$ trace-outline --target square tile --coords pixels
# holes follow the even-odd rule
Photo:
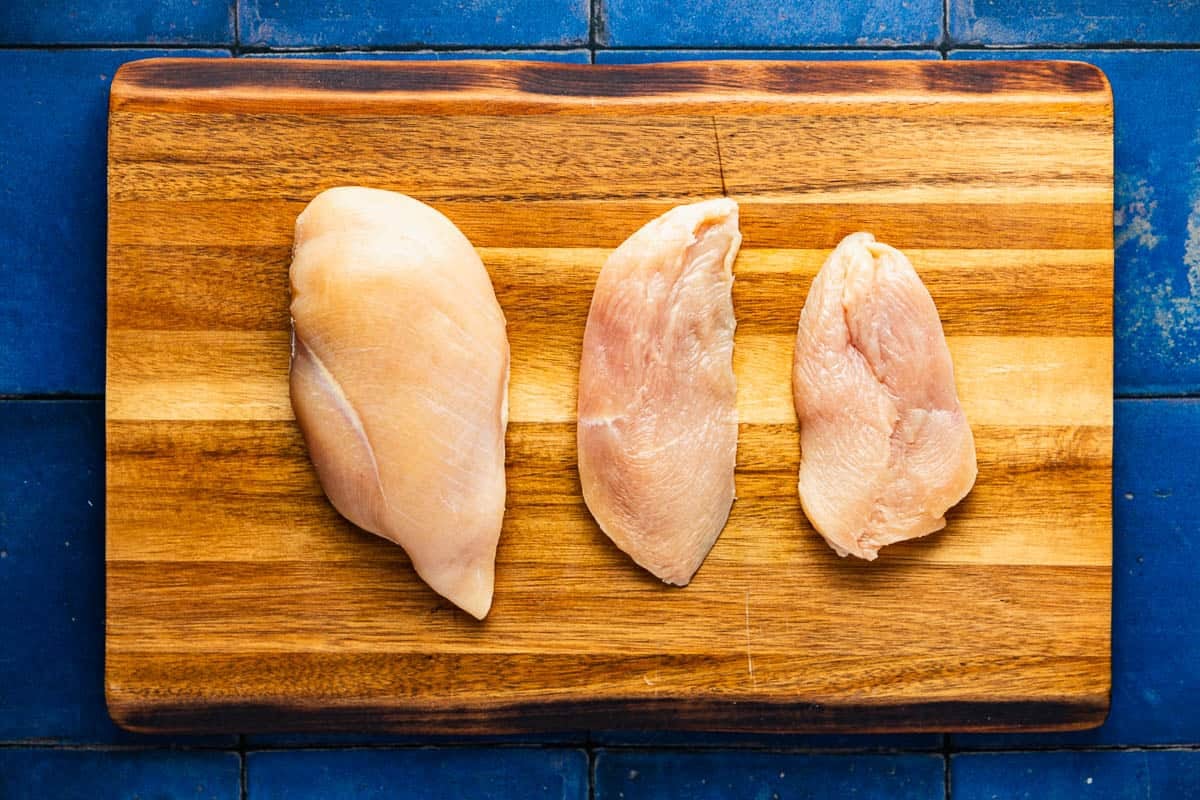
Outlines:
[[[1086,61],[1102,68],[1112,84],[1115,103],[1115,382],[1118,395],[1184,394],[1200,392],[1200,135],[1200,51],[1049,51],[993,52],[963,51],[950,54],[952,59],[1066,59]]]
[[[1173,800],[1200,798],[1200,751],[1058,752],[954,755],[951,760],[951,793],[956,800],[1111,800],[1130,798],[1169,798]]]
[[[272,0],[241,0],[239,8],[241,44],[253,47],[301,48],[306,47],[339,47],[352,48],[425,45],[460,46],[564,46],[585,44],[588,40],[590,0],[476,0],[467,4],[456,0],[432,0],[420,3],[390,2],[386,0],[293,0],[283,3]]]
[[[949,29],[952,43],[992,45],[1081,45],[1139,43],[1195,43],[1200,41],[1200,4],[1170,0],[948,0]]]
[[[985,735],[954,736],[955,749],[1025,747],[1098,744],[1111,745],[1190,744],[1200,742],[1200,585],[1194,577],[1200,553],[1200,514],[1195,501],[1200,494],[1200,400],[1123,400],[1116,403],[1114,455],[1114,542],[1113,685],[1112,708],[1106,724],[1095,730],[1061,734]]]
[[[123,62],[154,56],[228,55],[225,51],[83,50],[0,50],[0,172],[4,179],[0,197],[0,394],[102,393],[104,387],[105,321],[106,138],[108,95],[113,74]]]
[[[240,793],[240,761],[237,753],[166,750],[134,750],[112,751],[98,750],[0,749],[0,796],[8,800],[126,800],[130,798],[194,798],[198,800],[238,800]]]
[[[0,45],[23,44],[193,44],[218,45],[234,43],[234,0],[157,0],[153,3],[142,0],[52,0],[48,2],[31,2],[27,0],[8,0],[0,5]]]
[[[735,47],[739,48],[803,46],[876,46],[937,45],[942,35],[942,4],[940,0],[789,0],[768,4],[751,0],[597,0],[602,3],[597,40],[603,45],[627,47]]]
[[[0,635],[0,742],[29,741],[110,742],[172,742],[162,737],[142,737],[120,731],[108,718],[103,687],[104,627],[104,405],[98,401],[0,401],[0,605],[7,613]],[[233,736],[189,740],[194,743],[233,745],[237,740]]]
[[[942,734],[784,734],[716,733],[685,731],[605,730],[593,732],[591,740],[600,745],[631,747],[722,748],[749,747],[794,750],[827,751],[933,751],[942,748]]]
[[[704,800],[722,798],[855,798],[859,800],[928,800],[944,797],[944,758],[940,755],[810,755],[736,751],[693,752],[679,751],[600,751],[595,758],[594,800],[635,800],[670,797],[680,800]]]
[[[588,756],[581,750],[503,748],[447,748],[439,749],[398,749],[252,752],[247,755],[247,795],[250,800],[337,800],[341,798],[363,800],[403,797],[407,800],[447,800],[501,798],[583,800],[588,797]]]

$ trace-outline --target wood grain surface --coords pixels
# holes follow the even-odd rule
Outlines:
[[[190,731],[348,728],[459,732],[633,726],[750,730],[976,730],[1090,727],[1106,715],[1110,685],[1112,391],[1112,102],[1103,74],[1080,63],[692,63],[607,68],[523,63],[388,63],[178,59],[127,64],[113,82],[109,138],[107,437],[107,696],[114,719],[135,730]],[[356,183],[409,193],[444,211],[480,249],[508,318],[512,354],[507,507],[492,614],[482,624],[455,610],[416,579],[401,548],[352,527],[324,500],[288,403],[288,269],[294,217],[323,188]],[[579,494],[574,433],[576,371],[593,282],[608,252],[644,222],[675,204],[726,193],[740,202],[744,245],[734,269],[740,426],[736,502],[727,527],[689,588],[666,587],[633,565],[595,527]],[[961,399],[978,441],[979,482],[940,534],[887,548],[876,563],[837,558],[805,521],[795,492],[800,443],[790,395],[790,362],[797,319],[811,279],[840,237],[862,228],[906,252],[932,292],[949,337]]]

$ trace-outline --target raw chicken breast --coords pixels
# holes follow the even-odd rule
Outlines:
[[[577,436],[579,469],[585,501],[603,531],[640,565],[667,583],[687,585],[726,524],[733,499],[737,428],[732,352],[735,323],[731,296],[733,263],[741,241],[736,203],[722,198],[676,208],[641,228],[610,255],[598,279],[586,327],[580,373]]]
[[[421,202],[394,192],[354,187],[328,189],[314,199],[297,219],[291,277],[294,335],[291,374],[291,402],[323,488],[335,508],[356,525],[402,545],[422,579],[438,593],[479,619],[487,615],[492,601],[494,562],[505,506],[504,438],[506,429],[509,355],[505,321],[488,274],[472,245],[446,217]]]
[[[945,526],[944,513],[970,491],[977,475],[973,435],[957,399],[951,358],[933,300],[906,257],[865,232],[847,236],[826,261],[812,285],[800,318],[793,368],[794,401],[801,428],[800,499],[809,520],[837,553],[873,560],[882,546],[936,532]]]

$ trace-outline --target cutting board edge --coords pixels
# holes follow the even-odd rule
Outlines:
[[[626,106],[693,113],[698,99],[710,110],[718,105],[763,110],[763,103],[778,103],[787,96],[810,104],[892,89],[916,102],[971,102],[995,106],[988,96],[1009,91],[1052,102],[1097,106],[1112,116],[1113,99],[1110,81],[1099,67],[1084,61],[1065,59],[1034,59],[1019,61],[808,61],[796,59],[704,59],[638,64],[587,65],[526,60],[366,61],[327,59],[218,59],[158,57],[129,61],[117,69],[110,90],[109,113],[119,111],[242,110],[272,95],[286,97],[293,111],[312,111],[324,107],[344,113],[387,106],[438,108],[444,113],[594,113],[609,101]],[[864,72],[875,73],[869,81],[860,80]]]
[[[264,702],[258,704],[165,701],[115,689],[106,670],[105,694],[109,715],[121,729],[141,734],[224,734],[234,731],[244,734],[319,732],[498,735],[579,730],[608,730],[629,729],[768,734],[843,734],[1035,732],[1061,732],[1093,729],[1105,723],[1111,706],[1111,681],[1100,691],[1037,701],[956,700],[890,704],[747,703],[734,700],[701,701],[676,699],[655,703],[639,698],[627,700],[573,700],[507,704],[488,709],[465,708],[436,710],[372,705],[306,706]]]

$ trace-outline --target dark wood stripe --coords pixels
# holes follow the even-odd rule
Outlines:
[[[382,576],[389,592],[428,593],[410,572],[401,549],[355,530],[325,501],[297,427],[291,422],[109,422],[108,517],[110,528],[124,531],[123,540],[110,546],[110,557],[194,561],[223,556],[274,563],[304,550],[335,572],[334,562],[363,560]],[[1077,540],[1083,549],[1071,558],[1099,559],[1101,541],[1091,538],[1111,525],[1110,469],[1112,429],[1070,426],[1022,428],[975,426],[981,476],[973,493],[952,511],[952,534],[958,543],[994,541],[991,560],[1025,562],[1028,542],[1050,552],[1038,538]],[[513,423],[507,437],[508,508],[498,564],[521,575],[503,584],[504,593],[518,592],[544,568],[553,575],[566,566],[607,586],[629,588],[642,578],[601,535],[582,501],[577,473],[573,423]],[[883,567],[833,559],[804,517],[795,491],[800,439],[795,425],[740,425],[736,504],[705,569],[720,571],[719,580],[755,580],[756,570],[785,561],[797,567],[848,572],[847,576],[887,573]],[[886,556],[888,564],[947,561],[936,552],[940,538],[892,547]],[[764,573],[762,580],[773,586],[780,576]]]
[[[1067,729],[1097,724],[1106,715],[1109,701],[1108,660],[1105,656],[1044,657],[1032,654],[1010,655],[991,664],[965,662],[957,666],[963,673],[976,666],[1017,676],[1025,669],[1096,684],[1093,694],[1065,697],[1046,692],[1043,699],[888,701],[859,702],[799,691],[786,700],[745,687],[744,692],[664,685],[674,678],[745,673],[744,655],[721,657],[520,654],[455,656],[443,654],[208,654],[202,663],[191,656],[109,648],[109,710],[124,727],[151,732],[242,730],[248,732],[347,728],[414,732],[518,732],[549,729],[694,727],[717,731],[941,731],[946,724],[958,730]],[[479,675],[484,672],[497,682],[518,673],[573,696],[586,688],[585,699],[565,703],[488,697],[486,689],[450,699],[442,687],[422,684],[429,674]],[[937,659],[912,659],[900,656],[879,665],[873,685],[886,686],[906,681],[939,680]],[[658,675],[662,683],[637,687],[614,686],[601,697],[589,696],[593,674]],[[787,667],[786,657],[759,656],[763,671]],[[208,695],[194,695],[195,684],[213,688]],[[132,677],[115,685],[110,678],[116,673]],[[470,662],[488,664],[488,670],[471,669]],[[190,673],[196,684],[180,680],[183,672]],[[1015,679],[1009,689],[1015,695],[1022,693]]]
[[[741,683],[746,671],[746,606],[750,605],[751,650],[770,660],[756,676],[772,687],[772,676],[782,684],[841,692],[840,681],[886,674],[890,657],[937,664],[935,675],[913,674],[887,682],[907,685],[908,694],[927,687],[953,692],[955,668],[971,663],[970,673],[1006,673],[1002,663],[1017,657],[1103,656],[1109,639],[1109,623],[1099,615],[1079,616],[1078,607],[1103,600],[1111,587],[1110,567],[916,563],[885,558],[875,566],[837,558],[826,549],[784,555],[790,564],[705,565],[689,588],[668,587],[645,573],[628,569],[628,561],[608,547],[585,571],[573,570],[570,558],[556,571],[553,559],[498,566],[501,580],[492,615],[483,625],[456,612],[397,561],[358,560],[192,561],[108,560],[109,651],[150,650],[198,656],[210,652],[287,652],[318,657],[341,651],[361,657],[386,654],[500,661],[532,655],[603,658],[618,663],[622,657],[737,658],[732,671],[710,675],[677,675],[664,687],[710,681],[749,698],[758,693]],[[886,626],[868,638],[844,617],[847,601],[888,609]],[[592,674],[600,694],[622,685],[642,688],[642,673]],[[805,609],[803,625],[784,625],[771,610],[790,600]],[[936,619],[909,603],[914,592],[955,611]],[[228,620],[252,606],[258,627],[230,626]],[[391,679],[385,674],[344,677],[351,686]],[[1030,586],[1070,584],[1072,594],[1039,593]],[[824,666],[831,674],[808,674],[789,665]],[[487,684],[493,671],[481,668],[474,673],[475,684]],[[1013,685],[992,678],[998,697]],[[956,665],[937,657],[949,650],[962,660]],[[570,575],[587,576],[587,585],[565,583]],[[1041,674],[1035,679],[1053,683],[1067,676]],[[438,673],[406,679],[440,682]],[[975,624],[981,615],[990,620],[987,628]],[[244,683],[267,679],[249,674]]]
[[[329,731],[360,732],[364,730],[410,734],[497,734],[586,729],[700,730],[709,732],[865,734],[954,731],[958,733],[1064,731],[1091,729],[1101,724],[1109,713],[1110,695],[1105,693],[1045,701],[937,701],[891,705],[847,702],[772,704],[716,699],[644,699],[621,701],[574,700],[563,703],[517,703],[484,713],[467,709],[431,709],[408,713],[364,704],[325,705],[168,698],[149,700],[136,689],[126,692],[109,688],[107,708],[115,721],[129,731],[151,734],[222,734],[235,730],[249,733]],[[258,662],[248,661],[233,669],[258,669]],[[177,668],[190,670],[192,665],[180,663]],[[129,669],[144,668],[131,660]]]
[[[110,246],[109,325],[112,329],[177,330],[288,330],[290,325],[288,274],[291,246],[123,245]],[[1110,305],[1099,306],[1095,258],[1085,255],[1067,263],[1040,264],[1032,252],[1028,262],[1008,260],[993,266],[973,258],[971,267],[945,269],[914,258],[937,304],[947,335],[1107,336],[1111,331]],[[510,340],[535,342],[566,325],[581,335],[604,251],[580,250],[577,262],[538,261],[535,253],[484,255],[510,326]],[[813,275],[813,264],[805,263],[802,272],[759,271],[735,266],[734,302],[740,334],[785,333],[795,327]]]
[[[901,62],[883,65],[867,62],[745,61],[682,62],[635,65],[584,65],[529,62],[359,62],[339,60],[307,60],[291,62],[264,60],[160,59],[133,62],[121,68],[118,83],[125,92],[121,99],[135,98],[137,92],[171,92],[182,99],[193,93],[250,88],[268,92],[286,89],[306,89],[332,93],[368,93],[385,92],[428,93],[503,90],[550,98],[564,97],[631,98],[674,94],[733,93],[746,90],[784,95],[824,94],[854,97],[887,93],[951,94],[1036,93],[1092,94],[1109,90],[1102,71],[1087,63],[1055,61],[1006,62]]]
[[[292,421],[145,421],[108,420],[106,429],[110,439],[109,456],[113,462],[110,480],[118,479],[120,488],[160,489],[172,480],[172,464],[178,477],[182,465],[190,465],[198,471],[183,478],[190,485],[219,464],[234,482],[248,484],[287,472],[288,463],[298,464],[305,473],[312,473],[298,426]],[[1052,426],[1030,427],[977,425],[972,427],[976,438],[980,471],[988,475],[1002,474],[1011,477],[1020,474],[1108,468],[1112,447],[1112,428],[1094,426]],[[511,422],[508,427],[507,460],[510,469],[566,470],[575,467],[574,422]],[[748,473],[793,473],[799,464],[798,424],[739,424],[738,470]],[[297,485],[292,481],[280,481],[277,490]],[[796,444],[780,450],[780,442],[796,439]]]
[[[899,248],[992,249],[1107,249],[1112,243],[1112,207],[1106,204],[906,203],[775,203],[735,197],[740,201],[741,229],[747,246],[770,248],[832,249],[847,234],[862,230],[873,231],[878,239]],[[701,195],[651,200],[574,200],[516,203],[456,201],[435,203],[477,247],[615,247],[646,222],[678,204],[705,198]],[[110,203],[109,245],[187,242],[190,246],[291,245],[294,222],[308,200],[271,201],[201,200],[183,202],[139,201]]]

